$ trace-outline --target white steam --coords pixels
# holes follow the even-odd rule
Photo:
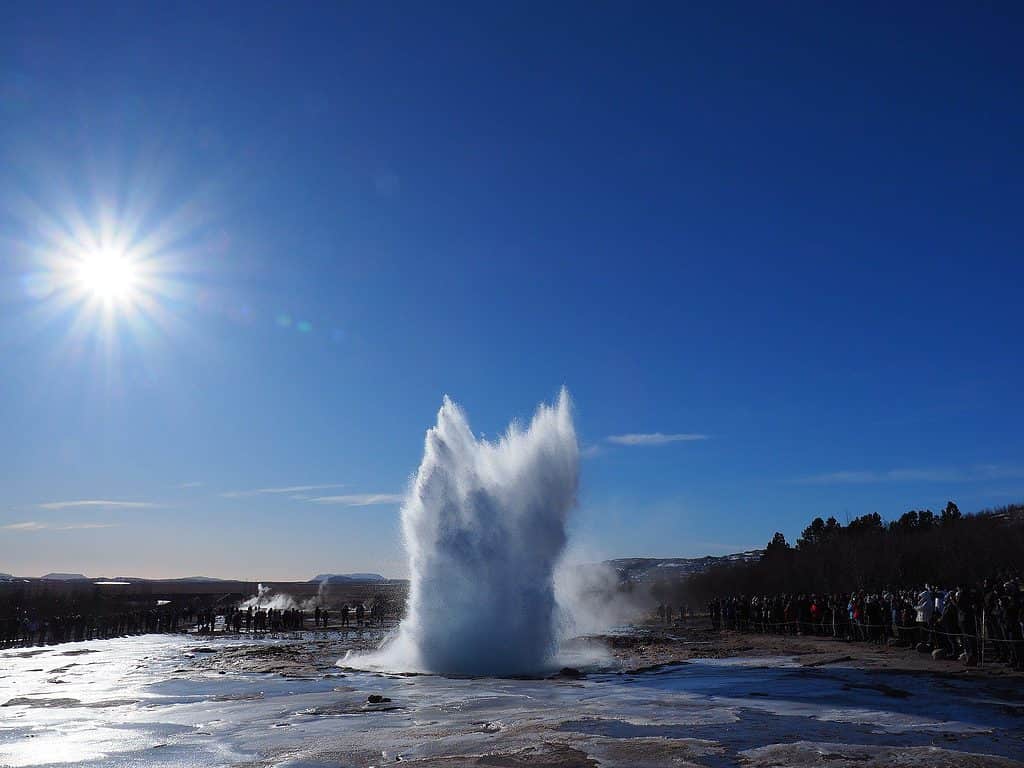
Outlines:
[[[446,397],[438,414],[437,425],[427,432],[423,461],[402,510],[404,542],[409,557],[411,577],[408,611],[395,636],[372,657],[346,658],[345,663],[412,671],[477,675],[535,674],[556,664],[559,615],[556,609],[554,571],[566,545],[566,523],[577,491],[579,454],[568,393],[563,388],[555,405],[541,405],[525,431],[513,423],[503,437],[494,443],[474,437],[463,411]]]
[[[601,634],[614,627],[626,625],[640,619],[649,610],[645,593],[636,595],[628,584],[623,584],[616,570],[609,565],[601,563],[577,563],[564,559],[555,571],[555,595],[559,610],[559,633],[562,640],[585,635]]]
[[[265,609],[286,610],[295,609],[300,607],[293,597],[287,593],[275,592],[270,587],[261,583],[258,586],[258,594],[240,603],[240,608],[244,610],[250,607],[254,609]]]

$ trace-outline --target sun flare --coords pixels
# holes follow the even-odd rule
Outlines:
[[[83,289],[89,294],[97,298],[108,301],[129,299],[137,282],[137,276],[134,264],[125,254],[109,250],[102,250],[83,255],[78,266],[77,277]]]
[[[74,199],[51,198],[44,203],[26,200],[23,208],[15,210],[24,234],[29,271],[20,276],[22,290],[32,305],[29,312],[40,328],[60,327],[65,332],[53,351],[60,360],[75,364],[88,355],[107,370],[103,374],[112,376],[124,350],[145,351],[147,365],[155,365],[156,358],[149,355],[161,347],[162,342],[187,329],[186,314],[193,307],[199,289],[188,276],[188,267],[198,260],[200,249],[212,248],[204,234],[198,233],[198,221],[180,212],[174,215],[150,207],[151,196],[134,193],[136,184],[129,179],[121,189],[83,188]],[[180,203],[168,197],[166,202],[175,211],[188,207],[188,200]],[[105,203],[109,198],[121,201],[116,208]]]

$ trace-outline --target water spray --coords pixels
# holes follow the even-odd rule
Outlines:
[[[553,573],[565,547],[567,518],[575,502],[579,470],[579,454],[568,392],[563,388],[554,405],[541,404],[525,431],[514,422],[499,440],[492,442],[475,437],[462,410],[446,396],[434,427],[427,432],[423,460],[402,509],[403,536],[410,563],[411,578],[408,613],[395,634],[381,650],[368,657],[346,658],[345,663],[400,670],[473,675],[538,674],[556,663],[558,631]]]

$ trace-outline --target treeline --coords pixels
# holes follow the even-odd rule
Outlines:
[[[718,566],[678,584],[657,584],[652,591],[658,599],[701,605],[715,596],[790,593],[833,593],[901,587],[916,587],[929,582],[949,587],[980,584],[985,579],[1007,578],[1024,573],[1024,505],[1014,505],[963,515],[952,500],[940,513],[914,509],[887,523],[876,512],[856,518],[844,526],[833,517],[813,519],[792,547],[781,533],[776,533],[759,562]]]

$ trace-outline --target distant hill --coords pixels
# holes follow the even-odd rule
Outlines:
[[[652,582],[662,580],[676,580],[704,572],[717,565],[744,562],[752,562],[760,560],[765,551],[759,549],[721,556],[708,556],[697,558],[624,558],[604,561],[617,571],[622,581],[637,582]]]
[[[0,581],[13,581],[14,577],[10,574],[4,573],[0,573]]]
[[[71,581],[88,580],[87,577],[81,574],[63,573],[50,573],[41,577],[42,580],[65,581]]]
[[[315,583],[326,582],[330,583],[345,582],[383,582],[388,581],[382,575],[374,573],[352,573],[348,574],[319,574],[309,581]]]
[[[226,581],[228,580],[213,577],[197,576],[182,577],[158,579],[149,579],[140,577],[118,576],[112,579],[119,581],[140,582],[170,583],[185,582],[192,582],[209,583]]]

